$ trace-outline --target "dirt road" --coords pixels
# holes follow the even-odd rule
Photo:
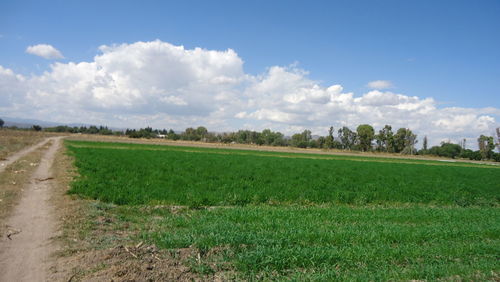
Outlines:
[[[48,269],[47,261],[50,255],[56,248],[51,240],[56,231],[56,219],[53,208],[48,201],[51,195],[51,169],[55,155],[60,146],[61,137],[47,138],[53,141],[51,146],[43,155],[39,165],[31,177],[30,183],[24,189],[22,197],[13,211],[12,215],[7,221],[7,234],[1,234],[0,243],[0,281],[46,281]],[[47,140],[9,157],[9,161],[17,159],[39,147]]]

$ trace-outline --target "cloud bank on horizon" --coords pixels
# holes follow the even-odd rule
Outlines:
[[[295,66],[272,66],[259,76],[245,73],[242,60],[234,50],[217,51],[198,48],[190,49],[158,40],[100,47],[100,53],[90,62],[53,63],[49,70],[39,75],[24,76],[0,65],[0,111],[2,115],[14,117],[27,117],[58,122],[80,122],[121,127],[145,127],[183,129],[187,127],[202,125],[214,131],[225,131],[241,129],[261,130],[267,128],[289,134],[309,129],[315,134],[325,135],[330,126],[338,127],[346,125],[354,129],[360,124],[371,124],[377,130],[389,123],[395,129],[408,126],[421,137],[428,136],[431,144],[447,139],[457,141],[463,138],[475,139],[481,134],[493,134],[495,127],[499,126],[500,109],[489,107],[481,108],[449,107],[439,108],[435,99],[407,95],[384,90],[392,87],[392,82],[380,80],[367,83],[371,90],[359,96],[347,91],[340,85],[322,86],[319,82],[309,78],[308,72]],[[28,48],[27,52],[50,58],[61,58],[62,54],[51,46],[57,53],[50,52],[50,48],[32,48]]]

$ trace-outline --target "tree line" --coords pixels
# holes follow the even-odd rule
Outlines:
[[[149,127],[138,130],[126,130],[125,135],[134,138],[150,138],[159,137],[174,140],[178,140],[246,144],[274,146],[288,146],[300,148],[309,148],[332,149],[371,152],[377,152],[396,153],[412,155],[430,155],[454,158],[463,158],[473,160],[489,160],[500,161],[500,153],[494,152],[495,146],[500,146],[500,129],[498,129],[498,139],[496,145],[493,136],[481,135],[477,140],[479,150],[465,149],[466,143],[465,139],[459,144],[454,144],[450,142],[444,142],[439,146],[428,147],[428,141],[426,135],[423,139],[422,149],[418,150],[414,147],[418,143],[417,136],[408,128],[400,128],[393,132],[392,125],[386,125],[376,133],[373,127],[367,124],[357,126],[356,131],[344,126],[335,131],[334,127],[330,127],[326,136],[313,136],[310,130],[306,130],[288,137],[280,132],[275,132],[269,129],[265,129],[261,132],[248,130],[239,130],[235,132],[217,133],[209,132],[206,127],[188,128],[184,132],[176,133],[173,129],[154,130]]]
[[[474,151],[474,150],[464,148],[466,144],[466,139],[462,140],[460,144],[456,144],[449,142],[442,142],[440,146],[434,146],[428,149],[427,148],[426,143],[428,138],[424,137],[424,145],[422,149],[418,153],[422,155],[430,155],[441,156],[455,159],[456,158],[460,158],[474,160],[492,160],[500,162],[500,153],[494,152],[495,146],[500,147],[500,133],[498,139],[496,145],[492,136],[488,136],[482,135],[477,139],[478,145],[479,150]]]
[[[337,130],[330,126],[327,136],[313,136],[310,130],[306,130],[288,137],[281,133],[266,129],[262,131],[241,130],[221,133],[209,132],[207,128],[203,126],[186,128],[183,132],[178,133],[171,129],[154,129],[150,127],[136,129],[112,130],[105,126],[82,126],[78,127],[62,126],[42,128],[46,132],[59,132],[92,134],[127,136],[131,138],[162,138],[174,140],[246,144],[273,146],[288,146],[302,148],[334,149],[355,151],[396,153],[412,155],[431,155],[452,158],[461,158],[473,160],[489,160],[500,161],[500,153],[494,152],[495,146],[500,147],[500,128],[497,128],[497,141],[491,136],[481,135],[477,140],[479,150],[466,149],[466,139],[462,140],[459,145],[448,142],[444,142],[439,146],[428,147],[428,141],[426,135],[423,139],[422,149],[418,150],[414,147],[418,143],[417,136],[408,128],[400,128],[394,131],[391,125],[386,125],[377,132],[370,124],[361,124],[354,131],[345,125]],[[41,131],[42,127],[33,124],[32,130]]]

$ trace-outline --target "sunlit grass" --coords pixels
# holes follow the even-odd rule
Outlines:
[[[383,162],[357,161],[337,159],[287,158],[269,155],[261,157],[260,152],[249,151],[245,154],[215,153],[222,151],[217,149],[206,149],[196,152],[182,151],[175,147],[165,147],[161,150],[130,150],[101,147],[84,147],[70,146],[70,151],[76,155],[76,164],[82,177],[74,183],[71,192],[102,200],[119,204],[166,204],[199,206],[256,204],[273,202],[284,203],[336,203],[360,205],[369,204],[426,203],[458,205],[497,205],[499,201],[500,181],[500,170],[493,168],[487,168]],[[145,145],[135,145],[136,148],[149,147]]]
[[[498,168],[438,165],[427,162],[407,163],[397,160],[344,159],[340,157],[317,158],[304,154],[298,155],[268,152],[198,148],[80,142],[66,142],[81,176],[72,185],[71,193],[103,201],[105,216],[113,218],[110,228],[122,231],[125,225],[134,230],[134,240],[148,242],[172,251],[188,249],[197,254],[181,263],[208,280],[216,274],[229,280],[356,280],[360,281],[387,280],[498,280],[500,271],[498,263],[500,248],[500,176]]]

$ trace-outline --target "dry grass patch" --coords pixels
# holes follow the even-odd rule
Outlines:
[[[24,148],[35,144],[41,141],[45,138],[50,136],[54,136],[57,134],[42,132],[30,131],[18,130],[4,129],[0,129],[0,160],[6,158],[7,156]]]

